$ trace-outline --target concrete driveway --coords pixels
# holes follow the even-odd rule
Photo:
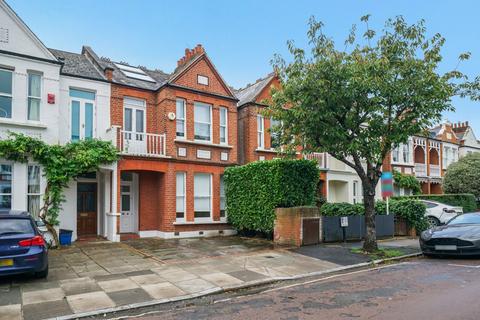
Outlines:
[[[44,319],[72,315],[82,315],[100,310],[105,311],[130,306],[136,306],[188,298],[280,278],[330,270],[339,266],[338,264],[317,259],[285,250],[273,250],[271,242],[258,239],[248,239],[237,237],[166,240],[156,238],[132,240],[127,242],[113,243],[104,241],[84,242],[77,242],[73,246],[50,251],[50,276],[46,279],[40,280],[25,276],[19,276],[0,279],[0,320],[25,319]]]

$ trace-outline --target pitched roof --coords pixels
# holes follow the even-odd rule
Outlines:
[[[92,62],[84,55],[50,48],[50,51],[56,58],[64,63],[60,73],[67,75],[105,81],[106,79],[101,71],[96,68]]]
[[[255,102],[258,96],[270,82],[274,78],[275,74],[271,73],[265,77],[257,80],[254,84],[248,84],[245,88],[237,90],[235,94],[239,100],[237,106],[239,107],[246,104]]]

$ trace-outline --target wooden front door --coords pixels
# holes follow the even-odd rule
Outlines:
[[[97,233],[97,187],[96,183],[77,183],[77,236],[96,235]]]

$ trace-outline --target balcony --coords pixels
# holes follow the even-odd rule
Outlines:
[[[119,151],[122,155],[127,155],[145,157],[166,157],[166,134],[161,134],[141,133],[123,130],[117,127],[112,129],[116,130],[114,142]]]
[[[327,163],[327,153],[311,153],[309,154],[305,154],[303,155],[304,159],[311,160],[313,160],[317,162],[319,168],[322,169],[326,169],[328,168]]]
[[[441,177],[441,173],[440,166],[438,165],[430,165],[430,176],[433,177]]]
[[[427,177],[427,175],[426,164],[420,163],[415,163],[415,176],[420,177]]]

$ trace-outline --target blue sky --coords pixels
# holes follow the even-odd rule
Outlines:
[[[462,64],[460,70],[472,77],[480,73],[480,39],[479,16],[480,2],[474,0],[466,1],[442,1],[424,0],[380,1],[344,0],[326,1],[300,0],[290,1],[268,0],[223,1],[219,0],[182,0],[178,1],[134,0],[52,0],[48,1],[6,0],[9,4],[47,46],[68,51],[80,52],[82,44],[88,44],[101,56],[171,72],[186,48],[201,43],[226,81],[236,88],[245,86],[271,71],[270,61],[274,53],[279,53],[288,58],[285,41],[292,39],[299,46],[306,46],[307,19],[312,15],[325,22],[325,32],[339,43],[343,43],[352,24],[358,23],[361,16],[368,13],[372,15],[370,22],[373,27],[380,27],[386,19],[398,15],[404,15],[409,23],[424,18],[430,33],[439,32],[447,39],[443,52],[442,72],[456,67],[458,54],[469,50],[472,54],[471,60]],[[480,103],[462,99],[455,99],[456,112],[445,114],[445,118],[453,122],[469,120],[480,138]]]

